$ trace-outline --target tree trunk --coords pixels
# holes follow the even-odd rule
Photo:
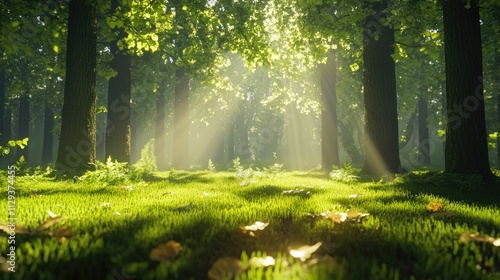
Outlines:
[[[120,162],[130,162],[130,109],[131,87],[131,56],[124,51],[120,50],[118,46],[119,41],[127,37],[127,35],[123,28],[119,28],[117,38],[111,42],[110,50],[113,57],[111,64],[112,69],[117,72],[117,75],[111,78],[108,83],[108,100],[107,123],[105,146],[105,158],[110,157]],[[119,0],[113,0],[111,10],[113,14],[119,6]]]
[[[355,125],[353,121],[350,119],[348,124],[345,124],[339,120],[338,124],[340,132],[342,144],[344,148],[347,153],[351,158],[351,166],[359,166],[362,164],[363,158],[355,143],[354,130]]]
[[[216,132],[212,134],[211,144],[209,147],[212,151],[211,159],[213,163],[219,167],[220,165],[220,167],[224,165],[224,129],[224,124],[223,124],[221,119],[218,120],[220,121],[210,124],[210,125],[209,129],[214,131]]]
[[[53,136],[52,131],[54,127],[54,116],[52,110],[48,104],[45,105],[44,118],[44,134],[43,138],[42,159],[42,164],[48,164],[52,162],[53,146]]]
[[[17,138],[20,140],[25,138],[29,138],[30,117],[29,98],[27,95],[22,95],[20,98],[19,106],[18,125],[18,129]],[[22,155],[27,162],[28,160],[28,146],[23,149],[18,148],[17,156],[19,159]]]
[[[156,101],[156,112],[155,135],[155,153],[157,165],[159,170],[165,170],[167,166],[166,157],[166,142],[165,144],[166,136],[165,111],[165,96],[163,91],[163,87],[160,87]]]
[[[62,112],[62,120],[57,162],[57,168],[66,173],[73,171],[79,173],[93,168],[96,157],[95,145],[96,141],[96,33],[97,29],[96,18],[96,7],[84,0],[71,0],[69,4],[69,11],[67,45],[66,79]]]
[[[189,78],[185,73],[183,68],[178,66],[176,70],[176,79],[174,99],[174,120],[173,143],[174,150],[173,151],[173,166],[178,169],[189,169],[189,123],[190,125],[189,116]]]
[[[428,110],[427,105],[427,101],[424,97],[419,97],[418,102],[418,120],[419,142],[419,152],[418,163],[422,166],[430,166],[431,162],[430,155],[430,145],[429,130],[427,124]]]
[[[500,93],[496,95],[497,99],[497,132],[500,128]],[[497,158],[496,167],[499,168],[500,168],[500,137],[497,137],[496,146],[497,154]]]
[[[380,13],[375,15],[367,17],[366,21],[364,37],[364,48],[363,52],[364,64],[363,81],[364,85],[365,123],[365,157],[363,169],[363,173],[375,175],[382,175],[388,173],[399,173],[403,172],[400,162],[399,152],[396,85],[395,70],[395,64],[391,55],[394,53],[394,30],[391,28],[380,23]],[[377,7],[376,10],[382,11],[384,7]]]
[[[12,139],[12,113],[11,109],[7,108],[4,112],[3,121],[4,136],[3,141],[4,142],[0,143],[1,146],[6,145],[8,141]]]
[[[229,162],[229,164],[231,164],[235,157],[235,123],[231,118],[229,121],[229,125],[227,128],[227,145],[226,143],[227,149],[227,159]]]
[[[489,165],[485,119],[485,113],[482,78],[483,78],[481,37],[480,32],[479,9],[477,0],[444,0],[443,7],[445,54],[447,113],[447,118],[445,156],[445,171],[449,173],[472,173],[481,174],[486,181],[494,178]],[[470,8],[465,7],[470,1]]]
[[[241,105],[235,121],[236,123],[236,129],[238,136],[238,140],[236,146],[235,145],[236,151],[236,156],[239,157],[242,163],[246,163],[251,155],[250,143],[249,142],[248,123],[245,116],[246,116],[244,105]]]
[[[1,69],[0,72],[0,146],[2,146],[5,142],[9,140],[10,139],[6,139],[4,122],[3,122],[6,103],[6,85],[5,70]]]
[[[340,166],[337,134],[338,136],[336,105],[337,107],[336,92],[336,74],[335,51],[331,48],[327,53],[327,61],[325,65],[320,65],[321,77],[321,95],[324,108],[322,112],[321,119],[322,130],[321,139],[322,168],[324,172],[328,173],[332,171],[332,166]]]

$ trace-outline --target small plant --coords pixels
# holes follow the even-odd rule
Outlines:
[[[283,164],[280,164],[276,163],[272,165],[271,165],[267,168],[264,169],[265,171],[274,175],[274,176],[279,175],[283,173],[283,168],[282,170]]]
[[[95,165],[95,170],[91,171],[87,171],[80,179],[87,182],[102,183],[108,185],[114,185],[127,183],[133,181],[138,181],[141,177],[141,173],[134,169],[128,167],[128,163],[124,162],[113,161],[109,156],[105,163],[97,161]]]
[[[155,141],[156,140],[152,139],[148,142],[147,142],[141,151],[141,157],[139,161],[133,165],[132,166],[131,168],[137,171],[142,177],[146,177],[150,176],[155,172],[157,171],[156,157],[154,153],[154,147]]]
[[[215,166],[212,161],[213,160],[209,159],[208,162],[207,170],[211,172],[215,172],[216,170]]]
[[[330,173],[330,178],[335,181],[339,182],[350,183],[355,183],[359,181],[359,176],[354,175],[355,171],[353,167],[348,163],[345,163],[343,168],[338,169],[334,170]]]

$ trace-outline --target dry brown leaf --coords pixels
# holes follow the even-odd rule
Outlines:
[[[17,234],[30,234],[31,232],[26,228],[22,226],[16,225],[15,224],[15,228],[14,232]],[[0,223],[0,230],[4,231],[5,233],[9,235],[11,231],[11,227],[10,224],[6,223]]]
[[[346,221],[347,219],[347,214],[345,213],[329,213],[326,217],[336,223],[340,224]]]
[[[244,227],[245,230],[252,231],[262,230],[266,228],[269,225],[269,221],[265,220],[263,221],[256,221],[254,224],[250,225]]]
[[[66,237],[68,238],[72,236],[71,229],[65,226],[60,228],[56,230],[54,230],[49,232],[48,235],[51,236],[59,238]]]
[[[485,234],[481,234],[478,232],[471,234],[464,233],[466,234],[462,234],[460,240],[464,242],[468,242],[473,241],[490,243],[495,246],[497,247],[500,246],[500,238],[496,239]]]
[[[219,259],[213,264],[211,268],[208,272],[208,278],[211,280],[219,280],[232,279],[236,278],[239,274],[245,270],[242,265],[241,261],[235,258],[231,257],[225,257]]]
[[[187,205],[183,206],[177,208],[178,211],[187,211],[193,208],[194,204],[193,206],[193,202],[191,202]]]
[[[441,210],[443,206],[442,203],[441,203],[437,201],[431,201],[427,206],[427,210],[431,212],[437,212]]]
[[[55,216],[57,217],[53,217],[47,220],[38,226],[35,230],[36,231],[43,231],[47,229],[53,225],[59,222],[62,218],[62,216]]]
[[[58,216],[58,215],[54,213],[50,210],[47,210],[47,214],[52,218],[54,218]]]
[[[293,249],[289,252],[291,256],[295,258],[299,258],[301,261],[305,261],[306,259],[310,258],[313,253],[322,245],[322,242],[319,242],[314,245],[310,246],[307,245],[303,246],[302,246],[295,250]]]
[[[270,256],[268,256],[264,258],[254,257],[249,260],[249,262],[252,266],[257,267],[266,267],[275,265],[276,262],[274,258]]]
[[[150,258],[153,260],[158,261],[171,261],[175,259],[182,249],[182,248],[181,244],[173,240],[168,241],[168,242],[161,244],[155,248],[151,250],[150,254]]]

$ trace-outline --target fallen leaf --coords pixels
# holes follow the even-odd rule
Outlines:
[[[310,258],[313,253],[322,245],[322,242],[319,242],[314,245],[310,246],[307,245],[303,246],[302,246],[295,250],[293,249],[289,252],[291,256],[295,258],[299,258],[301,261],[305,261],[306,259]]]
[[[111,203],[107,202],[101,202],[100,205],[102,207],[110,207],[113,205]]]
[[[168,242],[161,244],[155,248],[151,250],[150,255],[150,259],[157,261],[170,261],[174,260],[177,255],[179,254],[182,249],[182,248],[181,244],[173,240],[168,241]]]
[[[472,234],[468,234],[466,233],[461,235],[460,240],[464,242],[468,242],[472,241],[490,243],[496,247],[500,246],[500,238],[497,239],[492,237],[485,234],[481,234],[478,232]]]
[[[436,212],[440,211],[443,205],[442,204],[442,203],[435,201],[431,201],[427,206],[427,210],[431,212]]]
[[[53,225],[61,221],[62,216],[57,216],[49,219],[38,226],[35,230],[35,231],[41,232],[39,231],[43,231],[47,229]]]
[[[245,270],[242,266],[241,261],[235,258],[231,257],[225,257],[217,260],[212,266],[208,272],[208,278],[211,280],[219,280],[232,279],[236,278],[239,274]]]
[[[452,211],[443,211],[439,212],[435,212],[430,215],[433,217],[444,217],[446,218],[451,217],[456,215],[456,213]]]
[[[346,221],[347,219],[347,215],[348,214],[340,212],[342,213],[329,213],[326,217],[336,223],[340,224]]]
[[[241,181],[243,182],[240,182],[239,186],[240,185],[241,186],[245,186],[249,184],[245,181]]]
[[[124,188],[129,191],[132,191],[133,190],[133,186],[131,185],[127,186],[124,187]]]
[[[28,234],[32,233],[26,228],[22,226],[16,225],[15,226],[14,232],[17,234]],[[8,236],[11,232],[11,229],[10,224],[6,223],[0,223],[0,230],[4,231]]]
[[[252,266],[257,267],[266,267],[275,265],[275,259],[272,257],[268,256],[264,258],[254,257],[249,260],[249,262]]]
[[[121,214],[121,213],[117,211],[113,213],[115,214],[114,215],[120,216]]]
[[[245,230],[253,231],[262,230],[266,228],[269,224],[269,221],[265,220],[264,222],[258,221],[257,220],[254,224],[250,225],[244,227]]]
[[[167,195],[172,194],[172,195],[176,193],[171,191],[167,191],[163,193],[163,195]]]
[[[286,190],[282,191],[282,195],[300,195],[304,194],[306,195],[310,195],[311,193],[310,191],[306,191],[303,189],[296,188],[295,190]]]
[[[183,206],[177,208],[178,211],[185,211],[189,210],[193,208],[193,202],[191,202],[187,205]]]
[[[362,196],[362,194],[352,194],[348,196],[348,197],[352,199],[355,198]]]
[[[317,214],[307,213],[305,216],[312,219],[321,218],[319,217],[324,218],[328,218],[328,215],[332,212],[328,211],[324,211],[326,212],[323,212],[319,214]]]
[[[203,192],[204,197],[205,196],[206,196],[210,195],[206,192]]]
[[[57,215],[50,210],[47,210],[47,213],[50,217],[54,218],[58,216],[59,215]]]
[[[70,228],[66,227],[61,227],[61,228],[49,232],[48,235],[54,237],[59,238],[60,241],[64,241],[67,238],[72,237],[72,234]]]

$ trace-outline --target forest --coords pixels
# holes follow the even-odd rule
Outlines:
[[[112,279],[497,279],[500,275],[500,187],[500,1],[489,0],[109,0],[0,1],[0,180],[3,191],[0,219],[0,279]]]

